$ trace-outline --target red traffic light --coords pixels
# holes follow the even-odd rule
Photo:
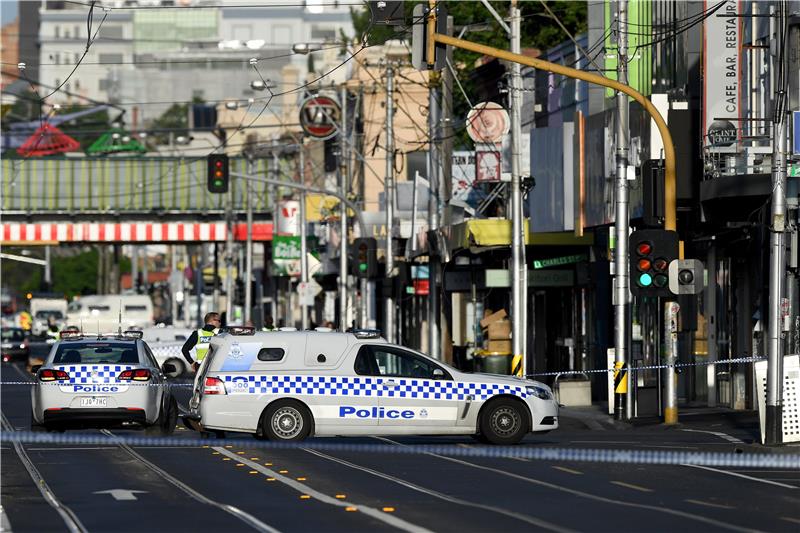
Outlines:
[[[636,250],[637,254],[641,256],[645,256],[649,255],[652,251],[652,245],[648,242],[642,242],[637,245]]]

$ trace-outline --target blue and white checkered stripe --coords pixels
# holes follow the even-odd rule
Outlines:
[[[66,371],[70,377],[69,383],[74,384],[117,383],[118,383],[117,376],[123,371],[137,367],[130,365],[80,365],[63,365],[55,366],[56,369]]]
[[[238,374],[221,376],[229,394],[266,394],[344,396],[351,397],[382,397],[443,400],[465,400],[469,395],[478,400],[484,400],[497,394],[508,394],[526,398],[527,393],[524,387],[504,384],[399,378],[279,375],[267,375]],[[389,389],[383,386],[383,381],[391,381],[397,385]]]

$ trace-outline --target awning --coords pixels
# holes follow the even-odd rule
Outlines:
[[[448,247],[451,252],[460,249],[481,247],[510,246],[512,225],[510,220],[504,219],[477,219],[465,221],[450,228],[450,234],[448,240]],[[525,245],[549,245],[576,246],[593,244],[593,235],[589,233],[579,237],[572,232],[536,232],[530,233],[526,223],[525,232]]]

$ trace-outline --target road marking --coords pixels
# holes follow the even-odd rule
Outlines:
[[[0,531],[5,532],[11,532],[12,530],[10,522],[6,513],[2,505],[0,503]]]
[[[558,470],[575,475],[583,475],[583,472],[569,468],[560,466],[552,466],[552,468]]]
[[[498,513],[513,518],[517,519],[540,528],[556,531],[569,531],[568,529],[525,515],[509,510],[488,505],[489,504],[476,503],[430,489],[421,486],[394,476],[352,463],[348,461],[311,449],[303,449],[308,453],[372,475],[395,483],[412,490],[452,503],[469,507],[477,508]]]
[[[28,472],[34,484],[48,504],[58,512],[70,532],[75,533],[83,533],[88,531],[74,512],[57,498],[49,486],[28,455],[22,444],[14,441],[13,445],[18,457]],[[0,417],[0,423],[4,426],[6,430],[10,430],[11,425],[3,412]]]
[[[780,517],[780,519],[791,523],[800,524],[800,519],[789,517]]]
[[[651,489],[644,487],[619,481],[610,481],[610,483],[619,486],[642,492],[650,493],[655,492]]]
[[[235,458],[243,460],[252,468],[294,489],[302,494],[309,496],[324,503],[353,510],[357,509],[367,515],[384,522],[389,525],[405,531],[424,533],[430,533],[430,530],[404,520],[392,515],[388,515],[380,510],[366,506],[360,506],[356,507],[353,503],[338,499],[318,491],[302,483],[278,473],[259,464],[246,459],[241,458],[224,448],[220,447],[214,447],[215,450],[225,455],[231,456]]]
[[[745,442],[740,439],[727,434],[726,433],[706,430],[685,429],[681,428],[681,431],[688,432],[710,434],[719,437],[727,441],[733,443],[742,444]]]
[[[711,467],[699,465],[683,464],[682,466],[701,469],[714,472],[746,479],[753,481],[772,485],[790,489],[797,489],[798,487],[791,485],[754,477],[730,471],[722,470]]]
[[[137,494],[144,494],[149,492],[147,491],[124,489],[108,489],[110,490],[98,491],[93,492],[93,494],[107,494],[112,496],[115,500],[120,501],[134,501],[138,500]]]
[[[715,508],[724,509],[734,509],[735,507],[722,504],[718,504],[714,503],[691,499],[686,499],[684,501],[698,505]]]
[[[492,472],[528,483],[537,485],[592,500],[614,505],[650,510],[694,520],[726,529],[742,532],[751,532],[752,530],[728,523],[683,511],[652,505],[616,500],[547,482],[537,479],[524,476],[514,473],[445,456],[432,453],[426,454],[447,461],[478,469]],[[405,445],[384,437],[374,437],[380,440],[401,446]]]
[[[127,444],[121,443],[118,446],[140,462],[146,467],[177,488],[184,492],[193,499],[203,504],[215,507],[228,513],[257,530],[273,533],[280,533],[279,530],[263,522],[254,516],[230,504],[225,504],[212,500],[170,474],[155,464],[146,459]],[[118,437],[109,430],[102,430],[101,433],[113,437]]]

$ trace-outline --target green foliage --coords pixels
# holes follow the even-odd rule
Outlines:
[[[175,130],[171,132],[173,136],[188,135],[188,122],[189,104],[174,104],[150,124],[151,128],[155,130],[164,129]],[[152,137],[158,144],[168,144],[170,137],[170,132],[155,132]]]
[[[477,1],[466,1],[440,0],[440,4],[445,4],[454,21],[455,35],[466,25],[489,23],[489,29],[478,31],[468,31],[463,38],[475,42],[505,50],[509,50],[509,40],[506,33],[482,3]],[[569,38],[544,8],[539,0],[519,1],[521,13],[521,48],[537,48],[543,52]],[[574,37],[587,31],[587,2],[556,0],[546,4]],[[357,11],[351,10],[353,23],[358,36],[369,30],[368,44],[379,44],[390,38],[410,39],[410,32],[396,33],[394,28],[382,26],[370,27],[370,14],[368,8]],[[454,65],[464,88],[471,99],[475,100],[474,83],[468,78],[480,54],[457,49],[454,52]],[[457,89],[454,93],[454,107],[456,123],[465,119],[470,107]],[[507,16],[510,5],[509,1],[491,1],[492,6],[502,16]],[[459,132],[457,144],[472,146],[463,128]],[[410,21],[413,6],[419,2],[405,1],[406,20]]]
[[[85,151],[89,147],[111,127],[111,121],[107,110],[103,110],[92,114],[83,116],[61,124],[57,126],[66,134],[69,135],[81,143],[81,149]],[[57,112],[63,115],[86,110],[86,105],[65,105]]]
[[[76,254],[59,256],[55,252],[51,260],[51,269],[53,285],[52,292],[63,294],[70,298],[77,295],[96,294],[97,288],[98,249],[94,248]],[[2,273],[3,285],[15,288],[21,293],[41,291],[43,276],[43,268],[5,259],[2,263]],[[120,257],[120,273],[127,273],[131,271],[131,260],[126,257]],[[21,254],[21,249],[7,249],[9,254]],[[35,256],[43,256],[43,252],[37,250]]]

